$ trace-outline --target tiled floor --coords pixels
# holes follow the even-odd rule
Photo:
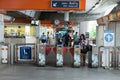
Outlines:
[[[33,65],[25,65],[21,64],[17,65],[8,65],[0,64],[0,80],[120,80],[120,70],[108,70],[97,68],[92,68],[94,69],[85,67],[78,68],[66,67],[58,67],[60,68],[52,67],[40,67]]]

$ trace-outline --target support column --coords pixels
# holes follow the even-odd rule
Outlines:
[[[0,42],[4,42],[4,19],[3,14],[0,14]]]
[[[64,19],[65,21],[69,21],[69,11],[66,11],[64,14]]]
[[[99,48],[99,46],[104,46],[104,26],[99,25],[99,26],[96,27],[97,32],[96,30],[97,33],[96,36],[96,44]]]

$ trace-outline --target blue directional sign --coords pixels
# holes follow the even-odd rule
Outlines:
[[[114,31],[112,30],[105,30],[104,33],[104,46],[114,46]]]
[[[52,1],[51,4],[52,8],[79,8],[79,1]]]
[[[106,34],[105,37],[106,42],[110,42],[113,41],[113,35],[111,34]]]

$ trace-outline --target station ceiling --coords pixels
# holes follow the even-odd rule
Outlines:
[[[86,0],[86,7],[85,11],[69,11],[70,20],[75,20],[76,23],[79,23],[81,21],[85,21],[94,20],[101,17],[106,15],[110,13],[113,9],[114,8],[119,5],[120,1],[120,0]],[[64,15],[65,11],[60,11],[62,10],[58,11],[53,10],[55,11],[47,11],[37,10],[39,11],[31,10],[25,10],[23,11],[7,11],[7,14],[5,15],[11,16],[15,18],[35,18],[41,20],[56,20],[54,19],[64,20]]]

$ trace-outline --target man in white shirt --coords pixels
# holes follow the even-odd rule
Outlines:
[[[47,40],[45,33],[44,35],[44,31],[43,34],[41,36],[41,40],[43,44],[46,43],[46,38]]]

